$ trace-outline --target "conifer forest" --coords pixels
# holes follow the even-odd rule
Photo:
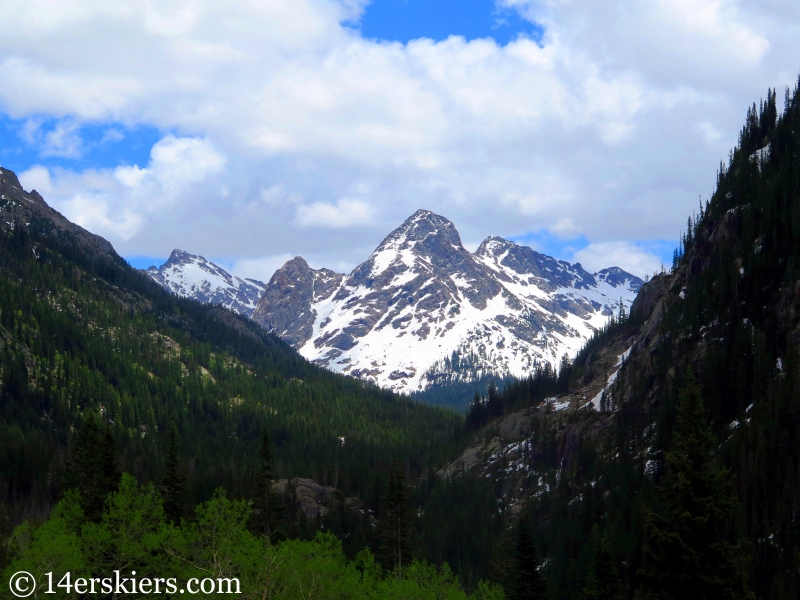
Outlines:
[[[779,99],[775,89],[749,108],[736,146],[719,166],[714,193],[689,217],[670,266],[647,280],[630,310],[621,309],[571,360],[539,365],[527,379],[491,378],[458,387],[466,413],[451,410],[453,390],[431,392],[448,400],[434,405],[313,366],[278,337],[231,311],[171,295],[112,251],[100,252],[42,212],[28,221],[12,220],[17,176],[4,169],[0,212],[10,225],[0,231],[0,570],[4,575],[0,597],[12,597],[6,583],[14,572],[91,578],[135,570],[137,577],[238,577],[241,598],[562,600],[737,599],[794,600],[800,597],[800,92],[796,86]],[[78,589],[58,587],[56,597],[83,598]],[[166,590],[148,597],[175,597]],[[559,410],[567,401],[579,408]]]

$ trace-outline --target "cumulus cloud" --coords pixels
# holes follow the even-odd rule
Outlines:
[[[298,206],[296,212],[296,222],[303,227],[314,227],[340,229],[358,225],[366,225],[372,221],[372,208],[364,201],[352,199],[341,199],[335,205],[321,202]]]
[[[523,37],[501,47],[490,39],[414,40],[406,44],[363,39],[352,25],[368,4],[367,0],[271,0],[233,4],[219,0],[144,3],[134,0],[8,0],[0,14],[0,111],[27,122],[43,152],[66,159],[82,154],[80,126],[89,122],[112,132],[140,124],[164,132],[147,165],[78,171],[30,169],[26,179],[49,185],[48,199],[67,215],[99,229],[124,253],[159,255],[180,244],[210,256],[257,257],[282,255],[288,247],[303,255],[329,256],[329,264],[351,264],[414,210],[424,205],[454,220],[465,239],[482,239],[491,233],[509,237],[547,228],[559,236],[584,236],[590,240],[640,240],[674,238],[701,194],[710,192],[718,162],[735,139],[747,106],[769,87],[793,83],[800,9],[773,0],[754,5],[743,0],[616,0],[612,4],[586,0],[496,0],[499,7],[514,9],[545,27],[541,43]],[[41,119],[57,123],[50,132],[40,132]],[[357,248],[348,228],[360,226]]]
[[[294,257],[289,253],[256,258],[235,260],[231,267],[231,271],[240,277],[254,279],[264,283],[268,283],[275,271],[285,264],[289,260]]]
[[[573,258],[574,262],[580,262],[583,267],[592,273],[611,266],[617,266],[628,272],[641,277],[647,274],[652,275],[661,270],[663,262],[659,256],[633,243],[625,241],[593,243],[582,249],[575,252]]]
[[[86,170],[79,173],[59,168],[51,170],[41,165],[36,165],[18,175],[24,187],[40,191],[49,203],[73,221],[90,230],[115,240],[128,241],[136,236],[154,211],[185,198],[195,185],[203,182],[223,169],[225,160],[207,139],[179,138],[169,134],[153,146],[147,167],[119,166],[113,169]]]

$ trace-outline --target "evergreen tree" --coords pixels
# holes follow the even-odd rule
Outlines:
[[[85,517],[91,521],[99,521],[107,495],[116,490],[120,479],[120,474],[116,464],[115,443],[110,429],[101,427],[94,413],[89,412],[82,428],[76,436],[67,468],[66,479],[66,487],[78,489],[80,496],[80,503]]]
[[[594,559],[592,571],[587,585],[583,590],[586,600],[623,600],[622,588],[618,571],[610,552],[607,541],[604,537],[598,546]]]
[[[164,462],[165,466],[162,482],[162,494],[164,506],[164,513],[169,521],[178,524],[184,513],[184,506],[186,490],[186,473],[182,466],[178,449],[178,433],[174,422],[170,427],[167,450]]]
[[[544,596],[545,584],[539,572],[532,536],[527,522],[523,520],[520,524],[518,532],[514,556],[513,599],[518,600],[538,600]]]
[[[4,570],[8,563],[10,558],[8,548],[8,540],[12,532],[10,515],[7,507],[4,503],[0,503],[0,573]]]
[[[497,417],[503,415],[503,404],[501,395],[499,394],[493,380],[489,385],[487,393],[487,406],[489,418]]]
[[[383,539],[384,551],[387,564],[396,574],[398,579],[402,579],[403,569],[410,565],[413,558],[411,531],[412,518],[409,506],[410,493],[405,480],[405,474],[402,463],[396,462],[390,465],[384,512],[384,525]]]
[[[277,541],[281,536],[278,528],[284,508],[278,496],[272,489],[273,481],[273,468],[271,442],[268,432],[264,429],[261,441],[259,457],[259,463],[253,497],[251,521],[252,530],[258,535],[263,536],[271,542]]]
[[[708,425],[699,388],[690,370],[686,387],[680,391],[673,450],[666,455],[667,473],[659,488],[661,511],[645,511],[644,549],[645,567],[639,571],[645,599],[682,599],[687,597],[725,600],[755,598],[747,587],[747,557],[739,542],[735,523],[738,501],[734,495],[732,474],[714,463],[711,453],[714,448],[714,438]]]
[[[469,430],[476,431],[485,424],[488,419],[488,411],[478,391],[476,391],[467,416],[465,421],[465,425]]]
[[[564,392],[568,391],[569,383],[571,379],[572,362],[566,352],[561,358],[558,373],[558,385],[559,391]]]

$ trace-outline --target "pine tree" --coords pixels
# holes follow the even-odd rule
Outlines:
[[[171,522],[179,524],[184,512],[184,505],[186,490],[186,473],[182,466],[178,449],[178,434],[176,426],[172,423],[169,433],[167,450],[164,461],[165,466],[162,482],[162,495],[164,503],[164,513]]]
[[[666,456],[667,473],[659,488],[661,511],[645,511],[644,548],[645,568],[639,571],[645,599],[681,599],[690,597],[725,600],[755,598],[747,587],[746,564],[747,557],[738,541],[735,519],[739,501],[734,497],[732,475],[714,463],[711,453],[714,447],[714,439],[707,422],[699,387],[689,371],[687,385],[680,393],[673,448]]]
[[[608,542],[604,537],[600,543],[595,554],[593,568],[587,585],[583,590],[586,600],[623,600],[622,588],[618,571],[608,546]]]
[[[268,432],[265,428],[262,435],[259,458],[259,466],[257,471],[252,504],[251,527],[256,534],[263,536],[272,543],[280,539],[279,525],[284,508],[278,496],[272,489],[273,481],[273,468],[271,442]]]
[[[470,430],[477,431],[488,419],[488,411],[478,391],[476,391],[465,421],[465,426]]]
[[[539,572],[532,536],[527,522],[522,521],[519,526],[514,556],[513,599],[518,600],[538,600],[544,596],[545,584]]]
[[[568,391],[570,379],[571,379],[572,363],[567,353],[561,356],[558,373],[558,383],[559,391],[564,392]]]
[[[10,516],[8,508],[5,503],[0,502],[0,573],[4,569],[10,561],[10,555],[8,547],[9,540],[12,530]]]
[[[116,490],[120,479],[120,473],[117,469],[115,443],[110,428],[101,428],[94,413],[90,411],[82,428],[77,434],[67,466],[66,481],[66,488],[76,488],[80,494],[80,502],[84,515],[89,521],[99,521],[108,494]]]
[[[502,399],[493,381],[489,385],[487,393],[487,406],[489,418],[497,417],[503,415],[503,408]]]
[[[411,533],[411,512],[408,505],[410,497],[410,493],[405,480],[405,475],[402,463],[396,462],[390,466],[384,513],[384,520],[383,543],[386,562],[399,579],[402,579],[403,569],[410,564],[413,557]]]

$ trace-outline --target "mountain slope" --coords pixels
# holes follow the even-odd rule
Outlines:
[[[274,442],[276,476],[309,478],[370,500],[370,509],[378,510],[373,491],[379,489],[384,470],[392,460],[407,460],[416,465],[409,473],[413,478],[444,459],[458,443],[461,418],[453,413],[414,403],[354,379],[337,375],[310,364],[276,336],[231,311],[170,294],[144,274],[128,266],[106,241],[68,222],[35,194],[24,191],[11,171],[2,170],[0,182],[0,480],[0,502],[10,505],[14,519],[45,514],[59,494],[68,449],[89,411],[97,412],[112,429],[122,468],[144,482],[161,480],[167,433],[172,422],[178,426],[184,467],[189,475],[188,505],[205,499],[220,485],[238,497],[249,495],[262,430],[268,430]]]
[[[446,479],[462,476],[471,481],[491,481],[505,514],[527,516],[538,548],[549,559],[545,570],[551,592],[583,589],[591,580],[591,567],[603,542],[610,549],[605,568],[618,574],[624,597],[642,597],[642,575],[654,570],[652,555],[643,551],[652,540],[648,514],[657,514],[663,526],[697,513],[711,495],[706,489],[685,512],[669,514],[662,485],[676,472],[669,454],[683,451],[675,436],[680,392],[694,379],[699,386],[713,441],[713,461],[730,470],[738,516],[713,534],[742,550],[749,574],[746,583],[758,598],[781,600],[800,596],[800,472],[797,467],[800,450],[800,86],[796,87],[779,115],[771,89],[767,101],[749,109],[738,147],[721,166],[714,195],[699,214],[691,217],[670,272],[658,275],[641,287],[628,319],[616,321],[590,341],[571,366],[569,382],[544,375],[515,384],[474,405],[467,420],[480,428],[470,448],[440,473]],[[699,563],[701,572],[712,572],[717,565]],[[675,566],[688,558],[677,549]],[[714,597],[747,597],[734,593]]]
[[[420,391],[432,386],[475,380],[487,374],[523,376],[545,362],[555,366],[564,354],[574,354],[619,308],[620,300],[630,305],[642,280],[614,267],[591,275],[580,266],[554,259],[494,236],[484,241],[474,255],[464,248],[453,224],[442,216],[420,209],[385,239],[367,260],[346,276],[310,269],[302,258],[294,258],[275,273],[253,314],[253,320],[290,342],[302,355],[317,364],[402,392]]]
[[[221,267],[201,256],[193,255],[175,248],[166,262],[159,267],[152,266],[146,270],[147,275],[167,290],[179,296],[190,298],[202,303],[222,306],[246,317],[251,317],[254,309],[265,288],[264,284],[257,280],[240,278],[229,273]]]

